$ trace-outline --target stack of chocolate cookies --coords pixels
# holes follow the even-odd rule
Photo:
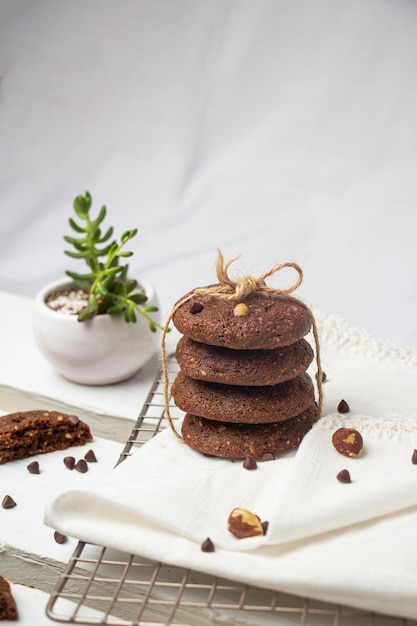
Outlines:
[[[177,407],[186,413],[182,426],[182,436],[190,447],[207,455],[233,458],[262,457],[266,454],[275,454],[296,447],[318,418],[313,381],[306,371],[314,358],[313,349],[304,337],[310,330],[312,321],[309,311],[298,300],[275,292],[262,294],[255,291],[239,300],[218,297],[208,289],[203,293],[196,293],[176,305],[172,320],[182,336],[177,345],[176,356],[180,369],[172,385],[172,395]]]

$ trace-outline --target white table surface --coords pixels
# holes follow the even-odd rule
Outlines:
[[[340,314],[348,323],[401,346],[417,346],[417,244],[417,141],[417,6],[414,0],[345,0],[341,2],[298,0],[206,0],[159,0],[73,0],[67,4],[46,0],[0,0],[0,282],[3,343],[0,371],[0,387],[8,389],[6,410],[16,402],[10,393],[13,374],[20,367],[29,381],[31,364],[38,364],[33,394],[49,395],[39,386],[60,384],[33,347],[28,325],[22,338],[16,331],[21,316],[28,320],[30,301],[44,283],[61,277],[66,269],[81,269],[63,253],[73,198],[89,189],[97,209],[105,203],[117,235],[129,228],[139,228],[130,269],[155,283],[165,316],[179,297],[195,286],[213,282],[217,246],[227,258],[243,254],[230,271],[259,275],[278,262],[295,261],[304,268],[304,282],[296,294],[319,312]],[[153,363],[134,384],[126,384],[125,414],[115,416],[124,424],[135,418],[154,368]],[[94,406],[96,399],[87,390],[77,404]],[[270,284],[281,286],[278,276]],[[105,391],[112,402],[118,397]]]

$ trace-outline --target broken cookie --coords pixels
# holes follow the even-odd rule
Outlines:
[[[73,446],[80,446],[91,440],[92,436],[89,426],[76,416],[53,411],[32,410],[14,413],[0,417],[0,463],[4,463],[12,460],[26,458],[37,454],[66,449]]]

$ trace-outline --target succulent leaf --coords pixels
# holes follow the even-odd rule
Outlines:
[[[111,236],[112,236],[114,231],[113,227],[110,227],[105,234],[100,237],[97,241],[96,243],[103,243],[109,240]]]
[[[132,301],[137,304],[140,304],[146,302],[147,298],[146,294],[143,292],[137,292],[139,293],[130,294],[129,296]],[[157,306],[156,309],[157,311]]]
[[[100,210],[98,215],[96,219],[91,221],[91,224],[93,228],[95,228],[101,224],[106,216],[107,211],[106,206],[103,205]]]
[[[68,221],[73,230],[79,233],[85,233],[86,231],[86,229],[76,223],[74,219],[70,217]]]
[[[85,219],[88,215],[89,210],[91,207],[91,196],[87,190],[84,196],[80,195],[75,198],[73,205],[76,213],[80,219]]]
[[[64,253],[72,258],[80,259],[85,258],[85,253],[83,252],[78,252],[78,253],[71,251],[64,251]]]

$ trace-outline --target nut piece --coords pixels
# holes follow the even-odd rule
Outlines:
[[[363,445],[363,440],[361,434],[356,430],[352,428],[341,428],[334,432],[332,438],[332,442],[336,450],[342,455],[350,457],[356,457],[362,449]]]
[[[248,313],[248,306],[244,303],[240,303],[236,304],[233,310],[233,314],[238,317],[241,316],[246,316]]]
[[[228,520],[228,529],[236,538],[244,538],[262,535],[264,534],[264,529],[259,519],[256,515],[245,509],[241,508],[234,508],[230,514]]]

